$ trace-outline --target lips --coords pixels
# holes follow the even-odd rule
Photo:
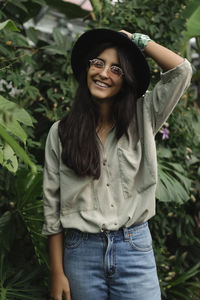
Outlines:
[[[111,86],[106,83],[98,80],[94,80],[95,84],[100,87],[104,88],[108,88]]]

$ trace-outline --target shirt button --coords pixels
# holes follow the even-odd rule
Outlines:
[[[107,161],[108,160],[104,159],[103,164],[105,166]]]
[[[108,182],[107,184],[108,188],[110,185]]]
[[[119,224],[115,223],[113,224],[116,226]]]
[[[111,207],[114,207],[113,203],[112,205],[111,203]]]

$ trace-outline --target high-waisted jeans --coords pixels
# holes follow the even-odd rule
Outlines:
[[[64,270],[70,284],[72,300],[159,300],[161,299],[154,255],[152,247],[152,241],[150,232],[148,226],[148,222],[142,224],[129,227],[130,228],[123,228],[117,231],[105,231],[97,234],[85,233],[72,229],[68,229],[66,233],[64,253]]]

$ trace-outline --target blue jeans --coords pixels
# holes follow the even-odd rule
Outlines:
[[[129,227],[130,228],[123,228],[117,231],[107,231],[95,234],[85,233],[72,229],[67,230],[66,235],[64,253],[64,270],[70,284],[72,300],[161,300],[160,289],[157,274],[156,267],[152,245],[151,235],[148,226],[148,222],[142,224]]]

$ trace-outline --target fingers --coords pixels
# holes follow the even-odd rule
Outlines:
[[[70,290],[66,291],[64,293],[65,297],[65,300],[71,300]]]
[[[51,296],[50,300],[62,300],[62,295],[55,295],[57,296],[52,297],[54,296]]]
[[[132,37],[132,33],[129,32],[124,30],[120,30],[119,32],[121,32],[125,34],[131,39]]]
[[[49,298],[51,299],[49,300],[63,300],[61,299],[67,300],[71,300],[71,297],[70,292],[66,292],[68,293],[64,293],[64,297],[63,299],[62,295]]]
[[[63,292],[64,296],[64,300],[71,300],[70,290],[64,290]],[[62,294],[58,294],[60,295],[51,296],[50,300],[62,300],[63,298],[62,299]]]

